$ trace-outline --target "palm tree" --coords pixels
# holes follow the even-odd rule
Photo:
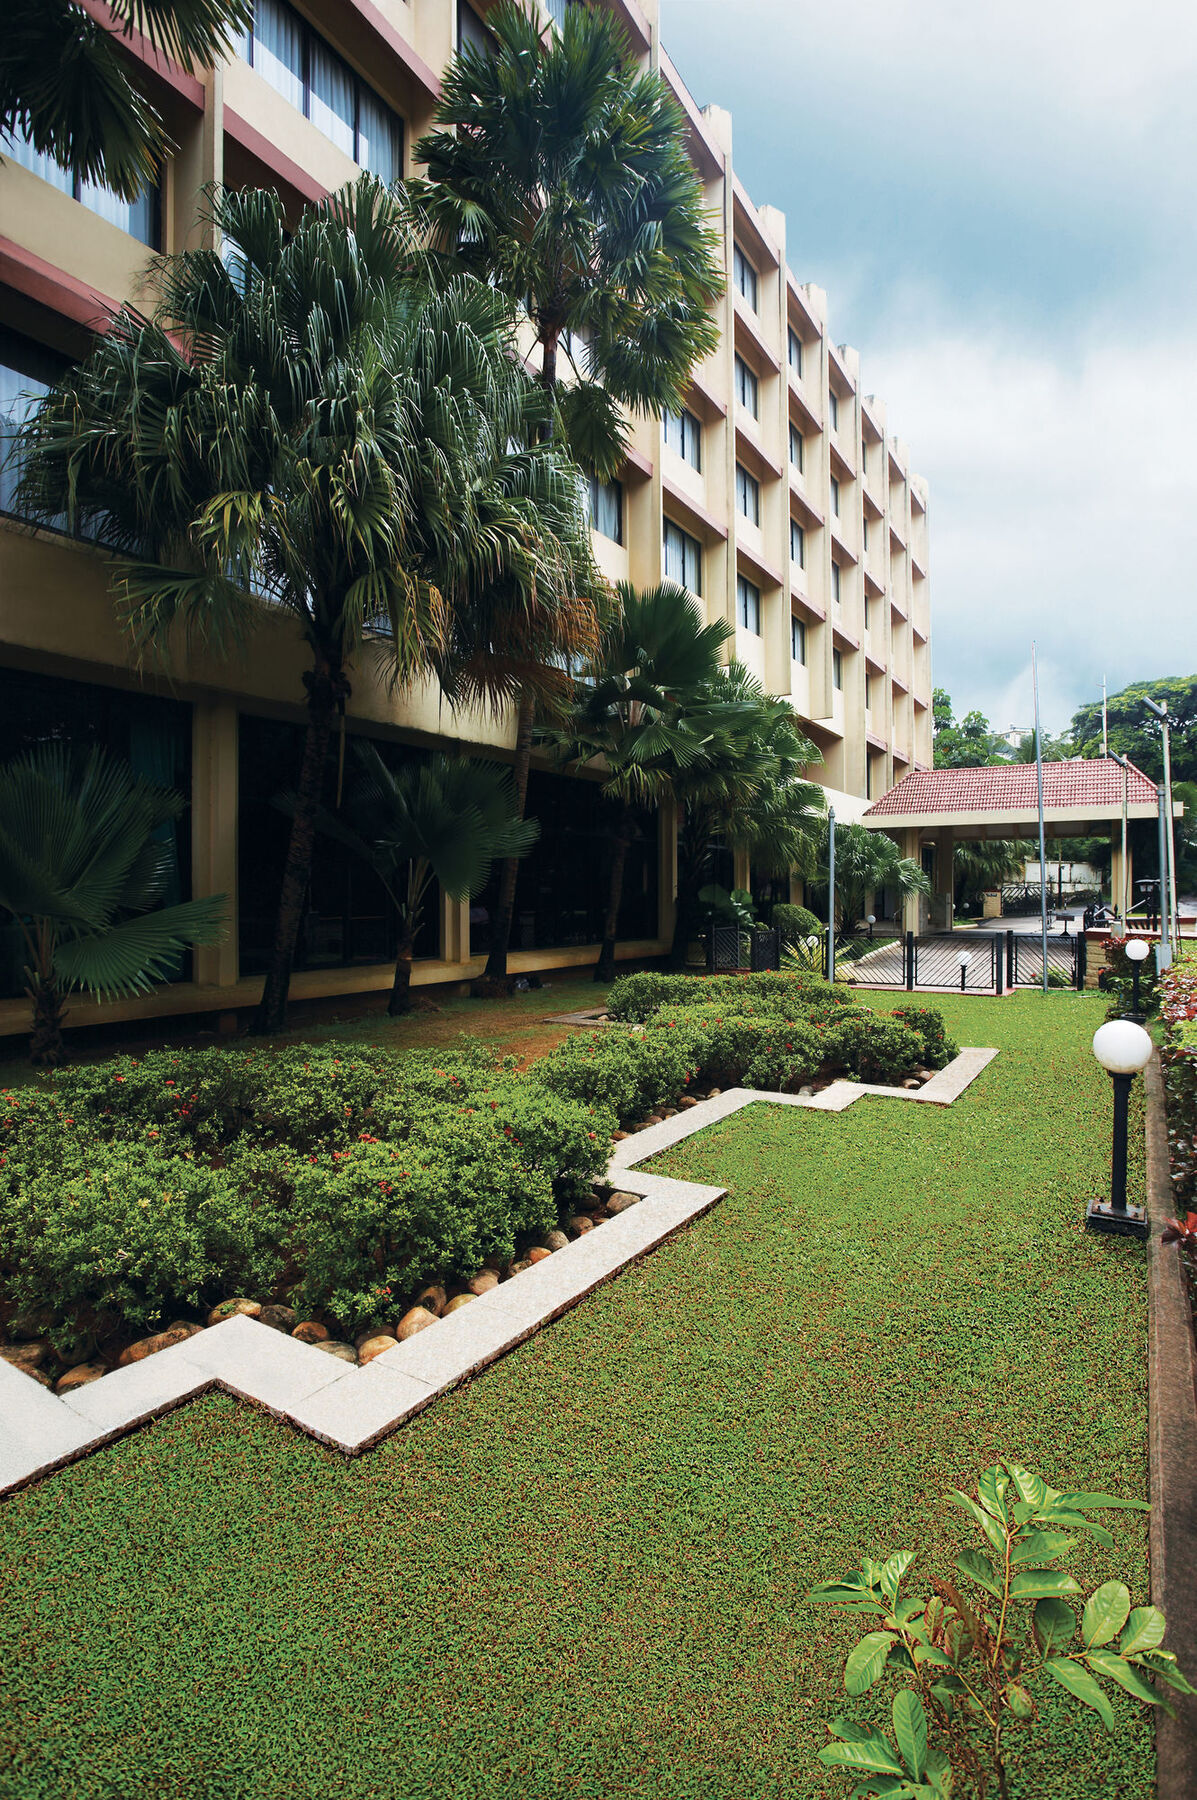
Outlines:
[[[159,112],[130,79],[130,66],[111,29],[95,20],[76,0],[7,0],[0,44],[0,141],[22,138],[86,180],[102,184],[130,202],[153,180],[170,143]],[[230,37],[251,24],[253,0],[109,0],[108,10],[126,38],[139,31],[155,49],[188,68],[210,65],[228,50]]]
[[[157,261],[158,309],[152,321],[123,309],[82,366],[66,374],[25,428],[21,505],[36,518],[66,512],[117,551],[109,576],[119,612],[142,656],[176,639],[226,652],[244,642],[265,613],[288,615],[308,646],[305,739],[272,953],[254,1028],[271,1034],[282,1028],[332,733],[344,720],[354,662],[372,656],[394,687],[449,664],[456,613],[492,581],[514,615],[524,606],[548,619],[560,603],[579,613],[604,586],[592,562],[581,484],[570,460],[540,436],[547,399],[514,358],[510,306],[493,288],[464,274],[434,287],[410,210],[401,198],[366,176],[302,215],[293,230],[274,192],[224,193],[212,206],[225,251],[192,250]],[[505,671],[474,668],[473,684],[507,694]]]
[[[670,966],[681,968],[698,919],[700,890],[708,883],[716,839],[732,850],[746,852],[755,871],[769,876],[812,871],[816,855],[816,822],[826,815],[822,788],[801,778],[801,770],[821,759],[817,747],[804,736],[789,702],[770,696],[743,665],[733,662],[717,674],[703,697],[709,707],[707,735],[699,756],[674,778],[674,793],[679,805],[677,904]]]
[[[545,40],[524,8],[505,0],[486,15],[492,49],[464,45],[445,77],[434,131],[416,145],[416,157],[428,166],[428,181],[412,185],[450,263],[497,284],[525,309],[536,341],[541,381],[554,402],[549,429],[562,437],[586,475],[610,480],[624,464],[628,444],[621,406],[655,415],[680,409],[691,370],[719,341],[710,310],[724,288],[715,235],[705,223],[702,187],[687,154],[683,113],[658,73],[637,68],[622,29],[608,11],[571,5],[560,30]],[[504,870],[486,974],[488,982],[505,982],[518,864],[511,860]],[[520,683],[515,768],[521,812],[525,804],[536,704],[534,687]],[[519,645],[529,675],[536,670],[541,648]],[[569,362],[568,381],[559,381],[561,352]]]
[[[511,771],[497,764],[440,756],[390,769],[372,744],[357,744],[358,771],[348,790],[345,821],[323,813],[319,824],[362,857],[377,874],[397,909],[399,929],[395,976],[387,1012],[395,1016],[409,1010],[413,952],[431,886],[437,881],[453,901],[468,899],[485,887],[495,857],[523,856],[540,835],[538,823],[519,819]]]
[[[953,856],[953,878],[957,908],[961,909],[987,889],[1000,888],[1004,882],[1020,874],[1032,849],[1031,842],[1016,840],[977,840],[956,843]]]
[[[895,842],[883,833],[855,823],[835,826],[836,894],[838,919],[851,927],[863,914],[867,895],[883,888],[892,888],[903,894],[912,893],[927,894],[930,890],[930,881],[917,860],[902,857]],[[826,884],[829,878],[825,851],[818,875],[819,882]]]
[[[640,593],[628,582],[618,586],[619,611],[598,655],[583,671],[576,685],[573,710],[565,727],[544,732],[562,762],[578,767],[594,764],[602,768],[602,791],[613,803],[613,841],[601,948],[593,979],[613,980],[618,919],[627,856],[640,815],[677,790],[701,758],[718,721],[711,690],[719,669],[721,648],[733,632],[725,620],[704,624],[699,605],[687,590],[668,582]]]
[[[148,991],[154,979],[170,977],[177,954],[188,946],[217,942],[224,932],[225,896],[219,895],[161,908],[171,866],[171,851],[159,836],[160,828],[184,810],[180,795],[152,785],[98,747],[82,755],[50,742],[0,768],[0,906],[15,916],[29,956],[25,976],[34,1019],[29,1051],[34,1064],[56,1066],[63,1061],[64,994],[86,988],[105,998]]]

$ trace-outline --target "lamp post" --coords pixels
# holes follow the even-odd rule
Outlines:
[[[868,939],[871,943],[873,939],[873,928],[876,922],[876,915],[871,913],[867,915],[866,921],[868,928]]]
[[[967,972],[971,959],[970,952],[960,952],[958,958],[960,973],[960,989],[962,993],[966,991]]]
[[[1132,966],[1133,984],[1132,1009],[1129,1019],[1138,1024],[1142,1024],[1144,1017],[1140,1005],[1140,972],[1141,966],[1148,956],[1150,947],[1145,939],[1137,938],[1128,941],[1126,945],[1126,955]]]
[[[1165,882],[1163,895],[1165,912],[1169,921],[1169,936],[1179,943],[1179,918],[1177,901],[1174,829],[1170,752],[1170,736],[1171,724],[1166,701],[1161,704],[1146,696],[1142,696],[1143,703],[1159,723],[1162,738],[1166,832],[1164,848],[1167,870],[1161,862],[1161,878]]]
[[[1086,1228],[1098,1232],[1146,1238],[1148,1231],[1144,1208],[1126,1205],[1128,1102],[1133,1081],[1150,1060],[1154,1047],[1151,1038],[1141,1026],[1126,1019],[1116,1019],[1103,1024],[1094,1035],[1092,1048],[1097,1061],[1110,1073],[1113,1081],[1114,1099],[1110,1200],[1092,1199],[1087,1209]]]

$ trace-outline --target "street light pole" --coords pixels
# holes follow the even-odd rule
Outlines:
[[[1114,1094],[1110,1195],[1108,1201],[1094,1199],[1089,1202],[1085,1222],[1088,1229],[1101,1233],[1146,1238],[1148,1231],[1145,1208],[1127,1205],[1126,1189],[1129,1098],[1134,1079],[1150,1060],[1154,1047],[1152,1039],[1141,1026],[1125,1019],[1114,1019],[1101,1026],[1095,1034],[1092,1047],[1096,1058],[1112,1077]]]
[[[1170,722],[1166,701],[1158,704],[1148,696],[1143,696],[1143,703],[1159,721],[1163,743],[1164,797],[1166,823],[1165,846],[1167,863],[1166,886],[1162,897],[1168,914],[1171,937],[1174,943],[1179,943],[1179,919],[1176,883],[1174,828],[1170,755]],[[1161,878],[1163,882],[1164,871],[1161,867]]]
[[[835,814],[834,808],[828,807],[828,853],[829,883],[827,953],[826,979],[833,984],[835,977]]]
[[[1130,893],[1128,875],[1128,793],[1129,763],[1127,757],[1111,750],[1110,757],[1122,766],[1123,782],[1121,856],[1122,875],[1121,892],[1121,915],[1124,934],[1129,930]]]

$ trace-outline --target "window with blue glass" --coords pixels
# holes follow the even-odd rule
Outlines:
[[[360,166],[388,183],[403,177],[403,121],[284,0],[255,0],[253,24],[243,33],[240,48],[243,58],[274,88]]]
[[[761,597],[759,588],[742,576],[737,576],[737,614],[739,626],[755,635],[761,635]]]
[[[0,512],[13,513],[16,509],[16,494],[21,472],[16,450],[18,434],[50,387],[67,366],[67,360],[18,333],[0,327]]]
[[[791,615],[791,653],[792,661],[799,664],[806,665],[806,626],[803,620],[796,615]]]
[[[104,185],[86,180],[48,155],[36,150],[15,124],[10,137],[4,142],[3,155],[72,197],[88,210],[153,249],[161,248],[161,217],[160,194],[158,187],[146,189],[135,201],[126,201]]]

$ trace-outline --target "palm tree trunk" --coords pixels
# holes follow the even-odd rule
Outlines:
[[[387,1009],[389,1016],[398,1016],[408,1013],[412,1008],[411,989],[414,938],[411,931],[405,931],[398,945],[393,985]]]
[[[259,1034],[273,1034],[285,1029],[289,981],[310,878],[315,836],[315,825],[338,699],[347,691],[343,675],[326,664],[308,676],[308,717],[302,761],[281,888],[272,956],[251,1030]]]
[[[615,979],[615,949],[619,914],[627,856],[631,838],[630,822],[625,818],[617,832],[613,847],[602,943],[593,978],[595,982],[609,982]]]
[[[52,976],[46,977],[31,971],[29,983],[26,990],[32,1003],[33,1017],[29,1048],[31,1062],[35,1067],[57,1068],[67,1060],[62,1030],[66,1012],[61,995]]]
[[[507,858],[503,864],[487,963],[482,982],[507,982],[507,963],[511,937],[520,858]],[[524,819],[532,750],[534,710],[532,701],[525,697],[520,700],[513,771],[516,793],[516,817]]]

